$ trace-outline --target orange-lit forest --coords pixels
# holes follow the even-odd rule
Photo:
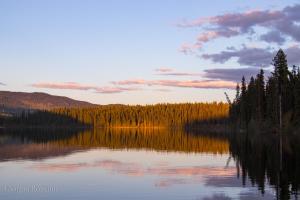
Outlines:
[[[185,126],[209,123],[225,123],[229,112],[229,105],[225,103],[196,103],[174,104],[162,104],[141,106],[115,105],[100,106],[88,108],[63,108],[46,111],[39,111],[32,113],[24,113],[8,122],[6,123],[13,123],[31,125],[67,124],[78,123],[87,125],[91,125],[95,127],[156,127]]]

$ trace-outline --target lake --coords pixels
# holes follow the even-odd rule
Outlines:
[[[277,144],[277,139],[262,140],[254,137],[250,139],[241,135],[228,137],[224,134],[207,134],[196,131],[188,131],[173,129],[121,129],[75,130],[50,130],[33,129],[29,130],[0,130],[0,199],[113,199],[131,200],[162,199],[198,199],[296,199],[299,187],[300,161],[298,153],[299,145],[295,145],[295,139],[285,140],[283,169],[279,173],[278,155],[271,146]]]

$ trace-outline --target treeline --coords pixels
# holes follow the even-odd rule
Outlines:
[[[199,124],[216,123],[225,123],[229,112],[229,105],[225,103],[215,103],[193,103],[171,104],[162,104],[141,106],[117,105],[100,106],[88,108],[61,108],[48,111],[41,111],[32,113],[28,113],[25,115],[17,117],[14,121],[15,122],[31,124],[42,124],[73,123],[78,122],[87,125],[91,125],[95,127],[151,127],[188,126],[189,124],[195,126]]]
[[[53,112],[48,111],[36,110],[37,111],[29,110],[23,110],[23,111],[19,113],[19,114],[12,117],[5,117],[0,120],[2,126],[7,127],[46,127],[44,126],[51,127],[71,127],[69,126],[76,127],[82,127],[86,126],[85,124],[81,122],[74,118],[73,118]]]
[[[293,66],[291,70],[289,70],[286,55],[280,48],[273,60],[274,70],[266,81],[264,75],[263,69],[256,77],[251,77],[248,84],[247,84],[244,76],[241,83],[237,85],[236,96],[233,102],[230,106],[230,120],[238,127],[244,129],[255,127],[273,127],[275,131],[281,127],[286,128],[298,126],[300,121],[300,74],[299,67]]]

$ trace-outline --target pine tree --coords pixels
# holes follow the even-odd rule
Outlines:
[[[240,97],[240,87],[238,83],[236,87],[236,92],[235,101],[239,101]]]
[[[250,80],[248,87],[247,98],[247,122],[248,124],[251,119],[255,120],[256,110],[257,105],[256,104],[257,95],[256,90],[255,81],[253,77],[251,77]]]
[[[279,109],[281,110],[282,114],[286,113],[288,109],[288,90],[287,92],[288,86],[288,81],[289,83],[288,74],[289,74],[287,61],[286,56],[282,49],[280,49],[277,53],[273,60],[274,70],[274,75],[276,79],[278,87],[278,98],[280,98],[279,103],[281,105]]]
[[[256,119],[260,122],[265,119],[266,105],[266,98],[265,89],[264,72],[262,68],[257,76],[256,81],[256,89],[257,93],[256,106]]]
[[[247,109],[247,88],[245,78],[243,75],[242,79],[241,88],[241,92],[240,105],[241,103],[240,109],[241,117],[240,115],[241,119],[241,123],[240,125],[243,129],[244,128],[247,126],[247,114],[248,116]]]
[[[295,79],[294,96],[294,112],[293,121],[297,122],[298,123],[299,123],[300,117],[300,76],[299,67],[296,74],[295,72]]]

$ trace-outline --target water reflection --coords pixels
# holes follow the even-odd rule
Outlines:
[[[295,136],[284,137],[284,155],[283,172],[279,173],[278,141],[276,135],[256,135],[240,134],[227,136],[223,134],[202,134],[198,131],[185,131],[177,129],[100,129],[96,130],[28,130],[24,131],[14,130],[0,130],[0,177],[1,175],[0,186],[3,187],[7,184],[16,185],[33,183],[37,184],[44,183],[65,189],[57,193],[46,194],[48,199],[60,198],[62,193],[66,199],[77,196],[85,191],[84,199],[96,199],[101,195],[109,199],[275,199],[296,199],[299,186],[300,175],[299,138]],[[0,190],[0,199],[17,199],[18,195]],[[26,199],[38,199],[45,194],[21,194]],[[17,172],[22,179],[13,179]],[[118,192],[113,191],[112,188],[118,188]]]
[[[59,130],[29,129],[27,130],[5,130],[0,133],[0,145],[1,149],[0,156],[0,160],[6,159],[25,158],[41,158],[47,156],[56,156],[60,153],[63,155],[68,152],[72,153],[74,151],[99,147],[106,147],[112,149],[146,149],[164,151],[197,152],[220,154],[228,153],[229,149],[228,141],[223,137],[213,137],[205,135],[197,135],[184,132],[180,129],[175,129],[171,130],[165,129],[107,129],[85,130],[75,131],[77,130]],[[46,151],[41,151],[43,149]]]
[[[264,194],[266,185],[270,185],[274,187],[276,191],[277,199],[289,199],[293,198],[297,199],[298,191],[300,187],[299,182],[300,184],[300,140],[299,136],[290,134],[284,135],[283,140],[282,159],[283,157],[282,163],[280,163],[279,142],[279,136],[274,134],[256,135],[250,135],[246,134],[238,134],[231,137],[230,142],[230,152],[237,162],[238,176],[240,173],[244,184],[248,177],[252,184],[258,187],[262,194]],[[282,165],[282,170],[280,170],[280,165]]]

